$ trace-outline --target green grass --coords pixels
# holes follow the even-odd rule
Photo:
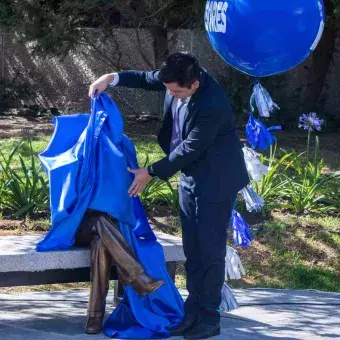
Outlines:
[[[314,217],[310,215],[304,216],[295,216],[277,211],[272,213],[270,219],[258,225],[259,229],[255,234],[255,242],[247,249],[239,249],[239,254],[248,274],[243,280],[230,282],[233,287],[265,287],[295,289],[313,289],[340,292],[340,218],[336,216],[330,216]],[[150,162],[156,161],[164,155],[155,140],[133,140],[137,150],[139,165],[143,166],[147,156]],[[49,223],[48,219],[41,218],[34,220],[26,220],[23,232],[43,231],[48,229]],[[33,140],[33,148],[36,153],[42,152],[51,137],[42,136]],[[0,148],[6,155],[20,140],[18,139],[0,140]],[[185,287],[185,275],[182,265],[178,270],[177,283],[178,287]],[[179,222],[177,217],[171,217],[176,225],[171,226],[172,233],[176,233],[179,229]],[[22,156],[29,155],[29,150],[23,147]],[[148,213],[151,215],[158,212],[151,209]],[[15,158],[13,163],[18,165],[19,159]],[[168,220],[165,225],[169,227]]]
[[[8,155],[10,152],[22,139],[16,138],[11,138],[9,139],[5,139],[0,141],[0,148],[1,152],[5,155]],[[35,153],[37,154],[44,150],[46,147],[50,139],[50,137],[44,136],[39,136],[38,138],[34,138],[32,141],[32,146]],[[25,159],[29,157],[30,155],[30,148],[28,143],[25,143],[20,149],[20,153],[23,157]],[[13,166],[18,166],[19,164],[19,158],[17,153],[13,158],[12,161]]]
[[[293,215],[283,215],[278,213],[273,215],[273,220],[260,225],[260,229],[255,235],[255,241],[250,248],[240,250],[241,258],[248,274],[242,281],[231,283],[235,287],[266,287],[288,289],[314,289],[318,290],[340,292],[340,221],[339,217],[315,218],[309,216],[297,217]]]
[[[149,162],[154,162],[160,159],[165,155],[159,146],[155,141],[141,140],[135,140],[134,143],[136,148],[137,154],[138,162],[140,166],[143,166],[145,162],[147,157],[149,158]]]
[[[136,148],[138,161],[139,165],[143,166],[147,156],[149,157],[149,161],[152,162],[159,160],[163,157],[163,153],[161,149],[158,144],[154,141],[148,140],[135,140],[134,143]],[[51,137],[42,135],[33,139],[32,144],[34,152],[38,154],[44,150],[47,146]],[[18,138],[11,138],[9,139],[5,139],[0,141],[0,149],[5,155],[10,153],[10,151],[22,140]],[[26,144],[20,149],[21,154],[24,158],[28,157],[30,153],[29,146],[30,145]],[[14,157],[13,161],[13,165],[15,166],[19,165],[19,157]]]

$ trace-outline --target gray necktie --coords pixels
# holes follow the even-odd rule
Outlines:
[[[187,102],[187,98],[183,98],[182,97],[180,105],[177,110],[175,115],[176,123],[176,129],[179,139],[181,135],[181,131],[180,116],[180,112],[183,107]]]

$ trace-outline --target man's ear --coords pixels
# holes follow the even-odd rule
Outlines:
[[[200,83],[197,79],[192,85],[192,89],[197,89],[199,87]]]

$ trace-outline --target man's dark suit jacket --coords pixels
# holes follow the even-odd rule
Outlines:
[[[173,120],[172,115],[172,102],[174,98],[167,91],[165,97],[163,122],[158,137],[158,141],[166,156],[150,166],[151,173],[162,179],[166,179],[181,171],[181,180],[185,181],[195,195],[211,202],[223,201],[246,186],[249,182],[240,142],[236,134],[231,106],[223,88],[202,68],[200,80],[200,86],[191,98],[187,108],[181,129],[182,133],[182,142],[174,151],[170,153]],[[166,87],[158,78],[159,71],[144,72],[131,70],[119,72],[119,86],[157,91],[165,91]]]

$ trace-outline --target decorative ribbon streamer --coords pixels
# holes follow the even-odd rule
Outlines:
[[[227,246],[227,251],[225,261],[225,279],[228,280],[240,280],[242,275],[245,275],[245,271],[237,251],[233,248],[229,246]]]
[[[233,210],[232,217],[232,221],[233,239],[234,245],[244,247],[248,247],[253,239],[249,226],[239,213],[237,211]]]
[[[265,202],[254,190],[250,183],[243,189],[240,192],[246,204],[246,207],[249,212],[261,212]]]
[[[260,155],[250,148],[245,145],[243,148],[244,157],[248,173],[254,181],[258,181],[262,179],[262,175],[266,175],[268,172],[268,167],[266,166],[262,163],[261,162],[259,158]]]
[[[260,121],[254,118],[251,113],[246,126],[246,130],[247,140],[253,149],[265,150],[276,141],[275,137],[269,132],[275,130],[281,130],[281,126],[275,126],[268,128]]]
[[[224,283],[222,290],[222,302],[220,306],[220,309],[225,312],[229,312],[233,310],[238,308],[239,306],[231,289],[227,283]]]
[[[270,117],[270,113],[272,112],[276,109],[280,110],[279,106],[274,102],[273,101],[268,92],[256,79],[256,82],[253,88],[253,92],[251,97],[250,99],[250,103],[251,111],[254,112],[254,105],[255,103],[258,110],[260,116],[265,117]]]

